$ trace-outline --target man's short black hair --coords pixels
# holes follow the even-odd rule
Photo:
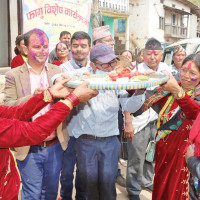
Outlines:
[[[71,37],[71,33],[67,31],[62,31],[60,34],[60,38],[65,35],[70,35]]]
[[[31,35],[34,34],[38,35],[39,36],[43,36],[45,34],[47,38],[48,38],[47,34],[42,30],[40,29],[34,28],[36,29],[33,29],[24,34],[24,45],[28,47],[29,45],[29,40]]]
[[[71,42],[72,45],[72,42],[75,38],[75,40],[82,39],[87,39],[88,41],[89,46],[91,43],[91,38],[90,37],[86,32],[82,31],[77,31],[79,32],[76,32],[72,35]]]

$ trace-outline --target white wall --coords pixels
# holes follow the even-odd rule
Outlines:
[[[7,0],[0,0],[0,32],[0,63],[0,67],[3,66],[8,66],[8,19],[7,4]]]
[[[18,24],[17,9],[17,1],[15,0],[10,0],[10,25],[11,29],[10,27],[11,33],[11,53],[12,59],[15,55],[16,56],[14,52],[15,45],[15,41],[18,34]]]
[[[188,35],[189,38],[194,37],[196,37],[197,31],[197,16],[195,15],[190,15],[189,18],[189,29],[188,32],[189,30]]]
[[[149,3],[149,31],[148,37],[154,37],[160,41],[161,42],[165,42],[164,37],[164,30],[160,29],[159,28],[159,17],[165,17],[163,6],[163,4],[161,4],[159,0],[150,0]]]
[[[130,14],[131,14],[129,20],[130,18],[130,49],[132,48],[133,44],[140,48],[144,48],[144,46],[148,38],[149,34],[148,35],[149,27],[149,17],[148,0],[132,0],[129,8]]]

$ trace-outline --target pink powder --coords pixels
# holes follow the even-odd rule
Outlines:
[[[82,45],[82,39],[79,38],[78,40],[78,44],[81,45]]]
[[[188,70],[192,69],[191,68],[192,63],[189,63],[187,67]]]
[[[88,52],[84,52],[84,55],[88,55],[90,53]]]
[[[147,59],[144,55],[144,61],[147,61]]]

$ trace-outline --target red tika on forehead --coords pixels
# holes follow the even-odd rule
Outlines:
[[[82,39],[79,38],[78,40],[78,44],[81,45],[82,45]]]
[[[187,67],[188,70],[192,69],[191,68],[192,63],[189,63]]]

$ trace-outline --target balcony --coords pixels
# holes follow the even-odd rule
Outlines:
[[[187,27],[182,27],[174,25],[169,24],[165,24],[165,37],[169,37],[180,38],[186,38],[187,36]]]
[[[99,8],[105,10],[113,12],[128,13],[129,11],[129,0],[99,0]]]

